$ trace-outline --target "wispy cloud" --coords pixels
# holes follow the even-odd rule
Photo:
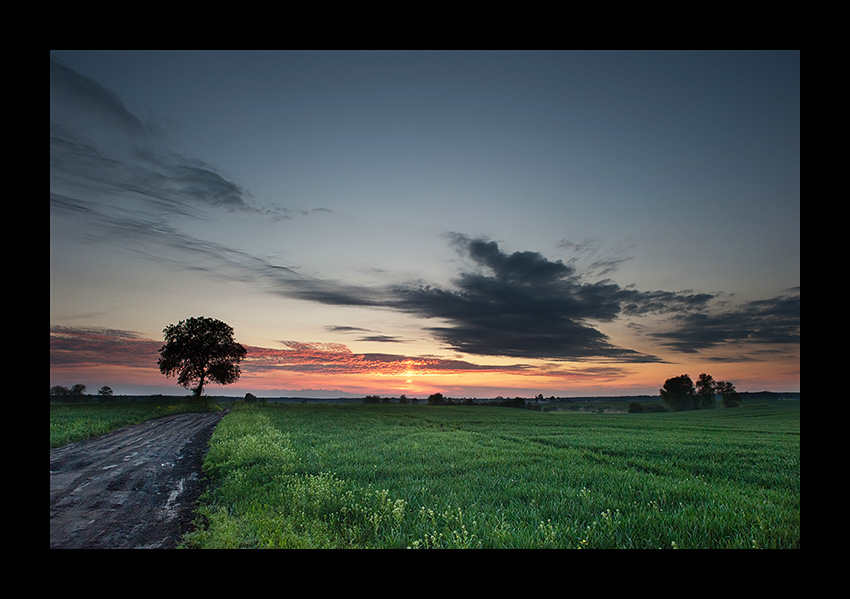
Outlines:
[[[50,325],[50,367],[85,367],[109,365],[131,368],[144,368],[151,367],[155,369],[162,343],[145,338],[133,331],[120,330],[95,327],[71,327]]]
[[[400,337],[389,335],[368,335],[356,339],[359,341],[368,342],[391,343],[403,343],[406,341]]]
[[[750,301],[737,308],[711,313],[704,311],[673,315],[670,322],[676,326],[672,330],[651,332],[649,336],[657,340],[663,345],[680,352],[690,353],[728,343],[739,344],[744,342],[761,345],[786,344],[800,344],[800,301],[799,286],[784,294],[767,300]]]
[[[402,375],[440,373],[527,372],[535,369],[525,364],[499,365],[474,364],[467,361],[447,359],[430,356],[411,356],[398,354],[376,353],[354,353],[345,344],[331,343],[309,343],[294,341],[280,341],[286,349],[260,348],[251,348],[246,362],[246,371],[250,369],[255,371],[272,370],[338,374]]]
[[[577,242],[570,239],[563,239],[557,246],[570,251],[575,255],[568,262],[577,268],[580,263],[583,272],[597,276],[605,276],[611,274],[619,269],[621,265],[633,259],[627,252],[633,247],[622,242],[613,248],[603,250],[601,238],[596,237],[590,237]]]
[[[358,334],[357,341],[368,342],[393,343],[405,343],[406,340],[397,336],[391,335],[380,334],[370,330],[358,327],[346,326],[326,326],[325,329],[330,332],[343,333],[354,333]]]
[[[220,242],[197,238],[183,223],[236,214],[262,219],[282,220],[313,212],[274,205],[257,207],[248,191],[212,165],[171,151],[163,128],[135,116],[116,95],[51,58],[51,225],[65,234],[123,250],[173,268],[195,270],[220,279],[250,283],[269,293],[321,304],[388,309],[427,319],[426,330],[447,348],[472,355],[565,361],[599,360],[614,363],[663,362],[660,356],[619,346],[600,330],[600,324],[655,315],[664,315],[666,330],[643,330],[661,348],[686,353],[730,343],[799,343],[799,290],[780,297],[717,310],[713,294],[625,288],[605,277],[630,258],[625,247],[602,253],[599,240],[563,241],[560,247],[577,252],[582,260],[551,260],[536,251],[505,252],[495,241],[452,233],[448,240],[464,261],[453,280],[427,284],[400,282],[379,286],[365,286],[303,275],[299,269]],[[352,354],[347,350],[298,346],[276,351],[258,349],[253,364],[259,367],[314,368],[370,368],[410,360],[388,354]],[[91,331],[79,337],[55,329],[51,334],[51,363],[72,359],[67,344],[73,341],[83,357],[129,361],[136,349],[148,357],[155,343],[124,334],[99,338]],[[396,343],[404,340],[395,336],[349,327],[334,327],[337,332],[359,334],[359,340]],[[88,353],[94,342],[112,344],[113,358]]]
[[[241,367],[244,375],[278,372],[320,373],[330,375],[350,374],[365,375],[389,375],[487,373],[522,373],[553,375],[551,367],[534,367],[524,364],[492,365],[428,356],[414,356],[380,353],[353,353],[346,344],[332,343],[313,343],[294,341],[281,341],[282,348],[269,348],[246,346],[247,356]],[[72,327],[52,325],[50,329],[50,362],[53,367],[75,368],[83,371],[88,368],[105,366],[149,370],[153,376],[158,375],[157,362],[163,342],[144,338],[138,332],[94,327]]]
[[[315,375],[324,379],[329,376],[356,376],[370,380],[374,377],[413,377],[417,376],[440,377],[466,375],[520,375],[531,380],[559,380],[562,385],[606,382],[621,379],[629,373],[620,366],[594,364],[565,366],[557,364],[479,364],[457,359],[449,359],[426,355],[414,356],[399,354],[352,352],[346,345],[337,343],[308,343],[296,341],[281,341],[282,348],[246,346],[247,355],[242,365],[243,383],[261,379],[265,385],[291,381],[293,376]],[[52,326],[50,333],[51,372],[80,380],[93,373],[102,378],[104,372],[135,373],[136,383],[146,385],[162,382],[156,363],[162,342],[144,338],[136,332],[92,327],[70,327]],[[494,394],[504,392],[494,386]],[[449,379],[441,378],[445,385]]]
[[[206,218],[209,210],[243,213],[278,220],[307,212],[275,205],[257,206],[247,190],[214,167],[196,158],[181,155],[171,150],[163,127],[142,120],[131,112],[116,95],[92,80],[50,58],[50,110],[51,202],[76,202],[116,218],[131,212],[140,217],[157,220],[179,216]]]

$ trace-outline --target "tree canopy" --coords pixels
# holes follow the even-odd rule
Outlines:
[[[738,407],[741,403],[741,397],[735,389],[734,385],[730,382],[719,381],[716,386],[717,391],[721,396],[722,405],[725,407]]]
[[[715,407],[715,395],[720,393],[723,407],[736,407],[741,404],[741,399],[731,382],[715,382],[711,375],[702,373],[695,384],[687,374],[680,375],[666,380],[660,394],[663,401],[670,410],[676,411],[711,408]]]
[[[663,387],[660,391],[661,398],[668,408],[675,411],[695,409],[696,405],[696,394],[693,382],[687,373],[666,380]]]
[[[244,347],[233,339],[233,328],[222,321],[201,316],[180,321],[177,325],[170,324],[163,330],[165,343],[160,350],[159,369],[166,377],[177,376],[177,382],[187,388],[194,384],[192,391],[195,396],[201,396],[205,383],[210,382],[225,385],[235,382],[241,374],[240,363],[247,353]]]
[[[711,375],[704,373],[700,374],[695,386],[695,408],[700,409],[713,408],[715,401],[715,382]]]

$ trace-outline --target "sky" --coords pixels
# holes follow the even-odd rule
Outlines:
[[[683,374],[733,382],[738,391],[800,391],[800,53],[792,51],[52,51],[50,59],[50,385],[85,384],[90,394],[107,385],[117,394],[187,393],[156,367],[165,327],[197,315],[224,320],[248,351],[238,382],[206,387],[209,395],[326,397],[391,396],[507,397],[657,394],[666,379]]]

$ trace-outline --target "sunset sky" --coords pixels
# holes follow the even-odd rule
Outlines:
[[[379,395],[486,397],[656,394],[668,377],[706,372],[745,391],[800,391],[800,52],[792,51],[50,51],[50,385],[85,384],[91,394],[106,384],[118,394],[187,393],[156,366],[165,326],[196,315],[229,323],[248,352],[238,383],[206,387],[209,395],[332,397]]]

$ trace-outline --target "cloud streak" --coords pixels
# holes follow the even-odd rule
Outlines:
[[[766,300],[750,301],[736,309],[713,313],[699,312],[676,315],[671,318],[676,327],[668,331],[653,332],[649,336],[657,340],[663,345],[679,352],[690,353],[728,343],[738,344],[746,342],[763,345],[786,344],[798,345],[800,341],[800,303],[799,286],[785,294]]]
[[[550,367],[536,367],[525,364],[491,365],[431,356],[412,356],[382,353],[353,353],[347,345],[336,343],[314,343],[280,340],[283,349],[246,346],[247,355],[241,367],[245,376],[274,372],[318,373],[329,375],[397,375],[485,373],[517,373],[544,375],[558,374]],[[163,342],[147,339],[133,331],[88,327],[71,327],[52,325],[50,331],[50,362],[52,367],[85,369],[95,367],[116,367],[149,370],[154,375],[158,374],[157,362]],[[594,369],[591,374],[598,374]]]
[[[291,219],[295,212],[279,206],[257,207],[252,202],[250,193],[209,164],[171,152],[163,128],[140,120],[111,92],[96,82],[73,71],[50,57],[50,112],[51,198],[75,199],[86,204],[96,204],[113,212],[140,211],[159,219],[178,216],[204,219],[207,209],[244,213],[278,220]]]
[[[93,327],[70,327],[50,325],[50,367],[70,367],[115,366],[127,368],[155,368],[163,343],[144,338],[135,332],[131,331]]]
[[[713,294],[624,288],[609,279],[589,280],[590,276],[604,277],[630,258],[620,248],[614,256],[600,256],[595,238],[576,243],[564,239],[560,246],[581,253],[590,264],[580,272],[575,263],[552,260],[535,251],[506,252],[494,241],[453,233],[447,238],[464,263],[452,281],[427,284],[404,282],[379,286],[364,286],[303,275],[296,267],[276,264],[262,256],[192,235],[182,223],[236,214],[282,221],[302,212],[276,206],[255,207],[248,191],[207,163],[169,151],[163,129],[136,117],[115,94],[51,59],[51,218],[53,227],[87,242],[97,241],[174,269],[197,271],[218,279],[251,283],[268,293],[326,305],[363,307],[401,312],[427,320],[424,328],[448,349],[477,356],[503,356],[520,360],[591,361],[626,364],[664,362],[660,356],[616,345],[599,326],[619,320],[662,315],[667,330],[648,330],[643,334],[663,348],[680,353],[692,353],[729,343],[799,343],[799,288],[790,294],[721,311],[712,309]],[[254,367],[339,371],[410,367],[446,368],[448,363],[388,354],[353,354],[345,347],[295,345],[283,350],[256,349]],[[132,362],[133,351],[149,359],[155,343],[129,334],[81,334],[51,329],[51,364],[60,365],[79,358]],[[400,343],[401,338],[349,327],[335,327],[337,332],[358,334],[361,341]],[[473,364],[455,363],[457,370],[475,370]],[[96,343],[107,344],[112,354],[97,349]],[[79,357],[74,359],[69,344],[73,342]]]
[[[273,370],[303,372],[316,372],[336,374],[402,375],[427,374],[488,373],[522,372],[535,371],[533,367],[524,364],[502,365],[488,365],[474,364],[467,361],[446,359],[432,356],[410,356],[398,354],[376,353],[354,353],[345,344],[331,343],[309,343],[294,341],[280,341],[286,349],[251,348],[246,363],[246,369],[257,371]]]

